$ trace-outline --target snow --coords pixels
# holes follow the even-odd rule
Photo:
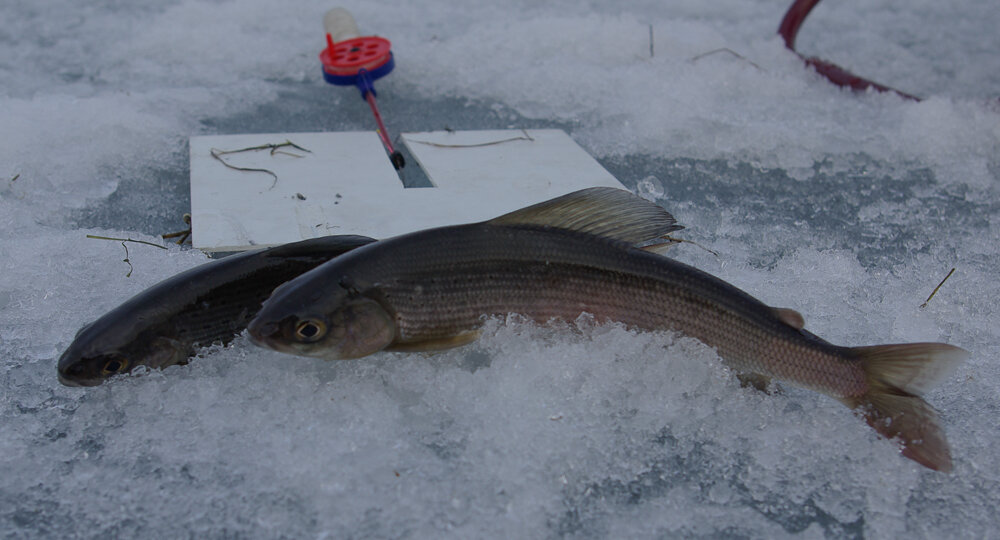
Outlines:
[[[11,0],[0,5],[0,268],[0,529],[6,537],[719,537],[983,537],[998,528],[994,502],[1000,498],[1000,434],[992,427],[1000,406],[1000,315],[994,298],[1000,274],[1000,34],[1000,12],[985,0],[821,2],[799,33],[798,48],[926,100],[837,89],[785,50],[775,30],[789,2],[773,0],[698,2],[372,2],[349,6],[363,32],[391,38],[398,68],[376,84],[388,130],[563,128],[626,185],[667,207],[687,228],[683,236],[719,254],[686,243],[671,254],[719,276],[767,302],[803,312],[808,329],[840,345],[942,340],[970,350],[971,359],[926,397],[940,412],[956,460],[953,474],[932,473],[909,461],[836,401],[783,385],[773,396],[742,388],[710,349],[688,338],[573,322],[547,329],[514,319],[492,322],[482,340],[467,348],[431,355],[386,353],[340,364],[287,356],[253,347],[246,339],[207,351],[189,365],[123,377],[91,389],[60,386],[54,363],[80,327],[149,285],[207,260],[197,251],[127,244],[131,275],[121,243],[85,238],[89,234],[148,240],[184,227],[180,215],[189,210],[187,137],[230,133],[371,130],[370,113],[355,91],[323,84],[316,55],[323,46],[321,15],[332,6],[311,0],[286,6],[260,0],[93,2]],[[953,266],[956,271],[924,309],[919,306]]]

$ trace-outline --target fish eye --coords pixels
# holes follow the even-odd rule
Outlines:
[[[312,342],[317,341],[325,335],[326,331],[326,325],[321,321],[313,319],[306,319],[299,322],[296,326],[295,331],[296,337],[305,342]]]
[[[105,375],[110,375],[122,372],[123,370],[127,368],[129,363],[127,359],[121,358],[111,358],[105,362],[101,372]]]

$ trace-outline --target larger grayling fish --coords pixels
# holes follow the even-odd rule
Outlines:
[[[345,252],[374,241],[368,237],[344,235],[319,238],[234,255],[196,267],[163,281],[132,298],[80,330],[58,362],[59,379],[65,386],[96,386],[111,376],[129,371],[140,365],[159,368],[186,362],[200,347],[229,341],[240,334],[275,287]]]
[[[775,378],[826,394],[861,412],[878,432],[901,443],[904,455],[932,469],[950,470],[950,451],[933,409],[919,396],[968,355],[963,349],[936,342],[849,348],[833,345],[804,330],[801,316],[792,310],[771,308],[731,285],[697,269],[637,247],[679,228],[666,211],[625,191],[593,187],[484,222],[420,231],[370,244],[323,265],[276,289],[247,329],[255,343],[284,352],[333,359],[357,358],[383,350],[430,350],[459,345],[474,340],[485,316],[519,313],[541,322],[557,319],[572,320],[583,313],[593,314],[598,321],[618,321],[638,329],[679,331],[714,347],[727,364],[739,373],[758,378]]]

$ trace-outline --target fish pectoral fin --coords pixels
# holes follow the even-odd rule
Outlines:
[[[940,343],[914,343],[897,345],[885,345],[853,348],[852,352],[858,357],[864,370],[869,390],[862,396],[841,399],[846,405],[859,410],[871,427],[886,438],[897,440],[904,456],[934,470],[949,472],[952,467],[949,445],[939,424],[936,412],[920,395],[954,370],[956,366],[968,356],[968,352],[956,347]]]
[[[151,368],[161,368],[179,364],[186,364],[193,353],[193,348],[190,344],[165,336],[157,336],[148,343],[148,352],[144,364]]]
[[[685,228],[677,224],[673,216],[663,208],[628,191],[609,187],[596,187],[577,191],[500,216],[486,222],[493,225],[530,225],[545,226],[586,233],[626,242],[633,245],[656,240],[671,232]]]
[[[768,394],[775,393],[770,390],[771,378],[767,376],[755,373],[737,373],[736,375],[742,387],[746,388],[751,387],[761,392]]]
[[[804,327],[804,318],[800,313],[792,309],[786,308],[777,308],[771,307],[772,311],[777,318],[787,325],[797,330],[802,330]]]
[[[396,352],[422,352],[439,351],[463,346],[477,340],[481,336],[481,331],[477,330],[460,333],[457,335],[444,338],[433,339],[389,345],[385,350]]]

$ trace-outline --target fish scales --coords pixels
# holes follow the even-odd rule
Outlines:
[[[552,318],[571,320],[586,312],[603,321],[617,321],[631,327],[652,330],[677,330],[716,348],[721,357],[738,370],[794,380],[805,387],[827,391],[836,386],[838,396],[862,395],[867,388],[856,360],[844,357],[846,350],[794,329],[777,318],[770,307],[717,278],[676,261],[610,240],[596,240],[590,235],[535,226],[505,227],[478,224],[438,230],[382,243],[381,250],[392,256],[365,256],[375,251],[376,245],[342,257],[343,277],[373,284],[396,316],[399,345],[442,338],[481,327],[484,316],[518,313],[543,323]]]

